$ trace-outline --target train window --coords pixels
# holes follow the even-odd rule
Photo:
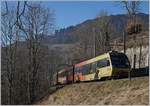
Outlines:
[[[60,73],[58,76],[60,77],[64,77],[68,74],[65,72]]]
[[[97,61],[97,67],[101,68],[104,67],[111,65],[110,64],[109,60],[110,59],[106,58],[105,59]]]
[[[75,69],[75,73],[79,72],[80,74],[81,70],[82,67],[78,67],[76,68]]]
[[[68,74],[66,75],[70,75],[69,76],[73,74],[72,70],[68,70],[66,73]]]
[[[96,62],[95,62],[91,64],[92,66],[92,71],[95,72],[97,67],[97,66]]]
[[[72,68],[68,70],[68,74],[69,76],[73,74],[73,68]]]
[[[130,64],[128,59],[127,56],[121,53],[117,54],[112,54],[110,55],[113,67],[122,68],[126,68],[130,67]]]
[[[89,74],[91,69],[91,65],[89,64],[82,66],[82,74],[84,74],[82,75]]]

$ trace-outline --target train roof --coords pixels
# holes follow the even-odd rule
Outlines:
[[[63,72],[66,72],[73,68],[73,66],[71,67],[67,67],[63,69],[62,69],[57,73],[59,74]]]
[[[74,67],[79,67],[93,62],[98,61],[100,59],[102,59],[108,57],[109,54],[107,53],[100,55],[88,60],[82,62],[74,65],[76,66]]]
[[[102,54],[91,59],[81,62],[77,64],[75,64],[75,68],[78,67],[88,64],[90,64],[91,63],[99,60],[102,59],[109,57],[109,54],[112,53],[116,54],[120,52],[114,51],[109,51],[109,52]]]
[[[113,51],[109,51],[109,52],[102,54],[93,58],[79,63],[75,64],[75,68],[88,64],[90,64],[91,63],[99,60],[102,59],[109,57],[109,55],[110,53],[117,54],[121,52]],[[60,73],[68,71],[74,67],[72,65],[71,67],[67,67],[63,69],[58,72],[60,75]]]

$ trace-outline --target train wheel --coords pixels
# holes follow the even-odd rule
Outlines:
[[[106,80],[111,80],[113,78],[111,77],[107,77]]]

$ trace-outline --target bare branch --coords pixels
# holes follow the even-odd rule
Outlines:
[[[21,20],[21,16],[24,14],[26,7],[27,1],[24,1],[24,6],[22,11],[20,12],[22,13],[19,13],[20,9],[20,1],[18,1],[17,6],[17,10],[16,14],[17,18],[15,24],[14,22],[14,26],[16,23],[18,27],[19,25],[20,27],[19,22]]]
[[[137,12],[139,12],[139,7],[141,3],[140,1],[122,1],[121,3],[123,4],[123,8],[124,6],[127,11],[131,19],[135,14],[136,16]]]
[[[3,16],[7,15],[9,11],[8,10],[8,6],[7,1],[5,1],[5,5],[6,13],[3,13],[2,16]]]

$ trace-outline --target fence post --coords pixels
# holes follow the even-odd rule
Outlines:
[[[135,71],[136,65],[136,54],[134,54],[134,59],[133,68]]]
[[[134,54],[134,58],[133,65],[133,72],[135,70],[136,66],[135,67],[136,63],[136,54]],[[130,82],[131,80],[131,76],[132,78],[131,74],[131,70],[129,70],[128,75]]]
[[[142,53],[141,55],[142,51],[142,45],[140,43],[140,47],[139,60],[139,68],[141,68],[141,57]]]
[[[129,70],[128,73],[128,77],[131,82],[131,70]]]

